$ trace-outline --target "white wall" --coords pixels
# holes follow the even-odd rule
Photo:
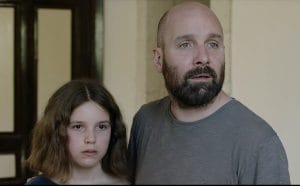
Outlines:
[[[105,34],[104,43],[104,74],[103,81],[108,90],[113,94],[122,112],[127,125],[128,130],[128,134],[131,126],[132,117],[138,108],[137,101],[137,96],[139,91],[145,92],[143,90],[139,90],[138,79],[143,79],[143,76],[137,77],[137,73],[139,64],[138,65],[137,26],[137,4],[136,0],[104,0],[104,36]]]
[[[299,83],[300,55],[300,1],[296,0],[233,0],[232,7],[232,60],[231,64],[232,80],[232,95],[243,102],[269,122],[276,131],[283,142],[287,153],[290,167],[291,180],[293,184],[300,184],[300,150],[299,145],[300,139],[299,135],[300,127],[299,122],[300,88]]]

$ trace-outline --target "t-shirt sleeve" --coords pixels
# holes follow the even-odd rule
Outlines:
[[[283,184],[285,185],[290,184],[290,178],[288,168],[288,162],[286,153],[282,144],[278,136],[274,135],[263,142],[259,147],[252,157],[253,158],[246,171],[241,178],[241,184],[251,182],[255,184],[265,184],[276,185]]]
[[[128,148],[128,160],[129,168],[132,181],[133,180],[135,176],[136,163],[137,157],[137,126],[138,124],[137,119],[137,115],[134,116],[132,126],[131,128],[129,141]]]

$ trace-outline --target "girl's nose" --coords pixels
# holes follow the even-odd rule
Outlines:
[[[84,143],[89,144],[94,144],[95,142],[95,136],[94,132],[87,132],[84,139]]]

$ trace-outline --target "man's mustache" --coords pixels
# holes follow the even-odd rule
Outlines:
[[[213,69],[208,66],[205,66],[201,67],[196,67],[196,68],[189,71],[185,74],[185,79],[189,79],[195,77],[195,76],[199,76],[203,75],[207,76],[207,75],[213,78],[213,79],[217,78],[217,74],[216,73]]]

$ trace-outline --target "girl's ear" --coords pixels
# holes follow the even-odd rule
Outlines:
[[[155,66],[157,71],[161,73],[162,72],[163,56],[162,49],[160,48],[157,48],[153,49],[153,62]]]

